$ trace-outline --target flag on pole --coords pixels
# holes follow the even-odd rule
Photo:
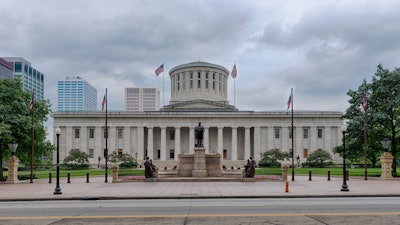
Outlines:
[[[237,76],[237,71],[235,63],[231,72],[231,76],[234,78],[238,77]]]
[[[32,97],[31,98],[29,110],[32,111],[33,111],[34,107],[34,95],[32,92]]]
[[[292,101],[292,93],[291,93],[287,102],[287,111],[289,109]]]
[[[362,101],[362,105],[364,110],[366,110],[368,106],[367,103],[367,97],[365,93],[364,94]]]
[[[102,104],[102,112],[104,109],[104,105],[107,104],[107,99],[105,94],[104,97],[101,104]]]
[[[158,76],[160,73],[164,72],[164,66],[162,63],[155,71],[156,76]]]

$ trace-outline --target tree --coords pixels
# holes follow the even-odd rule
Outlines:
[[[32,139],[31,137],[32,117],[31,111],[29,109],[29,104],[31,100],[31,92],[23,91],[21,79],[17,78],[0,80],[0,129],[1,137],[0,141],[1,149],[0,158],[5,158],[10,155],[10,151],[6,151],[8,143],[14,140],[19,144],[16,155],[20,160],[22,164],[30,163]],[[47,121],[50,111],[51,113],[49,100],[40,101],[35,99],[34,106],[34,163],[39,163],[42,155],[50,155],[50,152],[56,148],[46,139],[46,129],[43,122]]]
[[[130,154],[126,153],[118,154],[114,151],[108,156],[110,162],[117,163],[118,161],[120,167],[133,167],[137,166],[137,162],[136,161]]]
[[[78,149],[71,149],[68,156],[64,158],[63,163],[76,168],[82,168],[88,167],[89,159],[88,161],[89,156],[87,153],[83,152]]]
[[[347,94],[351,97],[349,101],[350,106],[342,117],[349,121],[347,133],[346,144],[347,155],[350,160],[354,160],[363,156],[363,149],[364,135],[362,131],[364,130],[364,115],[367,122],[367,157],[374,166],[378,160],[383,150],[381,144],[381,140],[385,137],[390,137],[391,141],[391,152],[394,157],[392,168],[393,176],[396,176],[396,168],[397,150],[398,134],[399,130],[396,129],[400,122],[400,69],[397,68],[392,71],[383,68],[382,65],[378,65],[377,70],[370,83],[366,83],[365,79],[356,92],[351,90]],[[361,103],[365,93],[368,98],[368,106],[366,110],[361,107]],[[335,148],[336,152],[342,153],[342,147]]]
[[[306,166],[311,167],[317,167],[322,168],[333,164],[331,155],[327,151],[320,149],[317,150],[308,155],[307,161],[305,163]]]
[[[262,154],[262,158],[260,162],[259,161],[259,166],[276,167],[280,167],[280,163],[277,161],[282,160],[286,160],[290,158],[291,156],[292,155],[287,152],[282,152],[278,149],[274,149],[266,151]]]

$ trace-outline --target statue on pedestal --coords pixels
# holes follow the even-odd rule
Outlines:
[[[203,147],[203,140],[204,132],[204,128],[199,121],[199,125],[195,127],[195,136],[196,142],[195,147]]]
[[[144,163],[145,171],[145,177],[148,178],[154,178],[153,172],[156,172],[157,170],[156,166],[152,163],[152,160],[147,157]]]
[[[255,168],[256,164],[252,157],[249,157],[251,158],[247,160],[247,164],[245,166],[245,176],[249,178],[253,178],[255,175]]]

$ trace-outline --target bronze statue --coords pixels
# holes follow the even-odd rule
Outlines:
[[[204,128],[199,121],[199,125],[195,127],[195,136],[196,142],[195,147],[203,147],[203,140],[204,132]]]
[[[153,171],[154,173],[157,169],[155,165],[153,165],[152,160],[147,157],[144,163],[145,171],[145,177],[147,178],[151,178],[155,177],[153,175]]]
[[[245,166],[245,176],[251,178],[253,178],[255,175],[255,168],[256,164],[252,157],[249,157],[251,158],[247,160],[247,164]]]

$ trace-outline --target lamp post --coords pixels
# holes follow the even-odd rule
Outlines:
[[[343,182],[342,186],[341,191],[349,191],[346,181],[346,158],[345,160],[346,155],[346,151],[345,144],[346,140],[345,139],[347,128],[347,126],[345,125],[342,126],[343,142]]]
[[[13,140],[12,143],[9,143],[8,146],[9,147],[11,152],[11,156],[15,156],[15,153],[18,146],[18,143],[15,142],[15,140]]]
[[[388,152],[388,148],[391,142],[391,140],[389,138],[385,137],[381,142],[384,149],[384,152]]]
[[[61,129],[57,127],[55,130],[55,131],[57,138],[57,144],[56,142],[57,148],[56,147],[57,152],[57,156],[56,154],[57,159],[56,172],[56,187],[54,193],[54,195],[58,194],[62,194],[60,186],[59,177],[60,179],[59,170],[60,170],[59,165],[59,137],[61,133]]]

